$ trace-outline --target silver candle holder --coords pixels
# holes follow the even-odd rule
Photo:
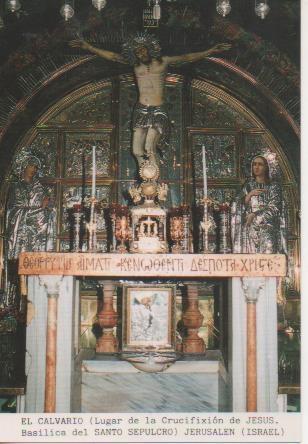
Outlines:
[[[90,220],[86,225],[88,232],[88,251],[91,252],[96,252],[97,250],[97,222],[96,205],[97,201],[93,196],[91,199],[90,216]]]
[[[203,219],[200,223],[200,232],[202,241],[201,252],[205,254],[210,254],[215,252],[216,248],[216,229],[217,227],[213,216],[210,214],[208,206],[209,203],[213,203],[207,198],[203,199],[204,210]]]
[[[230,221],[230,205],[226,203],[224,203],[219,205],[219,252],[223,254],[226,254],[231,253],[231,243],[230,234],[231,230]]]
[[[81,251],[80,244],[80,236],[81,222],[83,214],[81,211],[82,208],[81,203],[77,203],[73,205],[74,227],[74,250],[75,252],[79,252]]]

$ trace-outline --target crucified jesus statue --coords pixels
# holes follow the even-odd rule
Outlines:
[[[84,49],[105,59],[133,66],[137,86],[139,95],[133,114],[133,135],[132,150],[140,168],[146,158],[147,159],[158,166],[159,162],[157,151],[157,145],[167,141],[169,133],[169,120],[167,112],[164,106],[164,85],[168,66],[183,63],[192,63],[203,59],[211,55],[230,49],[231,45],[225,43],[216,45],[210,49],[204,51],[191,53],[175,56],[161,56],[161,50],[160,45],[154,36],[146,33],[130,38],[123,46],[121,54],[116,53],[95,47],[83,40],[71,40],[70,46]]]

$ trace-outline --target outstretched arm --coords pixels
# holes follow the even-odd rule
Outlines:
[[[95,47],[83,40],[82,40],[76,39],[78,40],[73,40],[69,42],[69,45],[74,48],[81,48],[108,60],[126,64],[128,63],[125,60],[120,54],[105,50],[98,48]]]
[[[205,51],[198,52],[185,54],[177,56],[167,56],[163,57],[164,61],[168,64],[175,64],[180,63],[195,62],[203,59],[213,54],[220,53],[220,52],[229,50],[231,47],[231,45],[226,43],[221,43],[223,44],[218,44],[216,45],[212,48]]]

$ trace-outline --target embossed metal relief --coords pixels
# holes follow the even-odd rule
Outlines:
[[[161,176],[162,180],[181,180],[183,169],[181,164],[182,160],[182,128],[183,124],[182,107],[182,82],[173,84],[167,84],[165,90],[166,107],[167,107],[171,128],[169,142],[167,146],[163,146],[161,152]]]
[[[237,173],[236,164],[236,140],[235,135],[227,135],[223,134],[215,135],[196,134],[192,136],[192,151],[194,174],[196,179],[203,179],[202,149],[202,145],[205,146],[207,169],[207,174],[209,178],[227,178],[236,177]]]
[[[87,177],[91,176],[92,170],[92,148],[94,144],[96,147],[96,162],[97,176],[109,176],[111,167],[111,151],[110,146],[111,134],[108,132],[104,132],[100,133],[67,133],[65,136],[65,150],[64,155],[65,159],[64,166],[64,177]]]
[[[290,189],[289,187],[283,187],[283,192],[284,210],[286,222],[286,228],[287,234],[288,236],[292,236],[297,235],[296,230],[296,217],[294,205],[294,201],[293,194]]]
[[[22,175],[18,181],[11,183],[7,205],[6,222],[6,255],[7,259],[17,259],[20,253],[24,251],[53,251],[54,247],[56,219],[56,214],[54,208],[54,202],[52,198],[52,187],[46,188],[40,181],[36,174],[32,177],[29,177],[27,182]],[[32,170],[36,158],[30,156],[27,163],[25,159],[24,167],[29,166]]]
[[[181,186],[179,182],[170,183],[170,181],[168,184],[169,188],[167,198],[165,205],[169,208],[175,207],[179,206],[183,204],[183,194],[181,191]]]
[[[237,189],[235,188],[209,188],[208,190],[208,194],[209,198],[213,200],[222,204],[223,203],[231,203],[234,199],[237,193]],[[203,187],[196,187],[195,195],[196,197],[196,203],[197,205],[201,205],[204,198],[204,192]]]
[[[128,138],[130,138],[131,124],[131,120],[133,108],[137,100],[137,92],[136,87],[134,83],[127,82],[121,82],[120,87],[120,101],[119,105],[120,109],[120,125],[121,129],[128,131]]]
[[[291,294],[295,291],[296,292],[300,292],[300,272],[298,260],[299,260],[299,240],[295,239],[289,239],[287,243],[288,253],[287,262],[288,260],[288,274],[286,278],[285,278],[287,293]]]
[[[111,122],[111,96],[112,92],[110,84],[103,86],[101,90],[81,98],[58,114],[48,122],[54,125],[60,125],[85,127],[98,125]]]
[[[70,240],[62,240],[60,243],[60,251],[63,252],[71,252],[72,250],[72,241]],[[97,242],[97,249],[98,251],[103,253],[107,252],[107,240],[105,239],[98,239]],[[81,245],[81,251],[83,252],[87,252],[88,250],[88,241],[84,240]]]
[[[68,232],[72,229],[73,219],[73,213],[72,215],[73,206],[77,203],[82,203],[86,208],[90,208],[91,190],[91,186],[67,186],[63,187],[62,202],[62,210],[61,233]],[[110,186],[96,186],[96,198],[99,202],[103,202],[104,204],[108,204],[110,199]],[[106,228],[102,224],[101,219],[98,219],[97,224],[98,222],[97,231],[102,231]]]
[[[118,174],[121,179],[131,179],[135,177],[137,166],[134,158],[132,154],[131,144],[132,140],[132,115],[134,106],[137,100],[137,93],[135,85],[133,83],[121,82],[120,87],[119,119],[119,155]]]
[[[252,127],[251,123],[240,114],[237,111],[220,100],[203,91],[193,88],[192,91],[192,124],[195,126],[213,128],[248,128]]]
[[[127,205],[128,202],[132,202],[129,190],[131,188],[135,185],[135,182],[133,181],[122,181],[118,183],[119,191],[119,198],[118,200],[121,205]]]
[[[57,134],[53,132],[39,132],[32,142],[27,146],[21,148],[15,157],[12,170],[12,176],[20,176],[21,171],[20,170],[24,164],[24,160],[29,157],[29,155],[36,157],[38,160],[39,168],[37,173],[38,177],[52,177],[56,176],[57,137]]]

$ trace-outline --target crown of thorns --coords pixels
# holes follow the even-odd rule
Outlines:
[[[129,37],[127,41],[122,45],[122,55],[129,64],[134,65],[138,63],[138,59],[135,53],[136,50],[141,47],[146,47],[149,53],[152,58],[161,58],[161,48],[158,40],[152,35],[146,32],[143,33],[140,33],[134,36]]]

